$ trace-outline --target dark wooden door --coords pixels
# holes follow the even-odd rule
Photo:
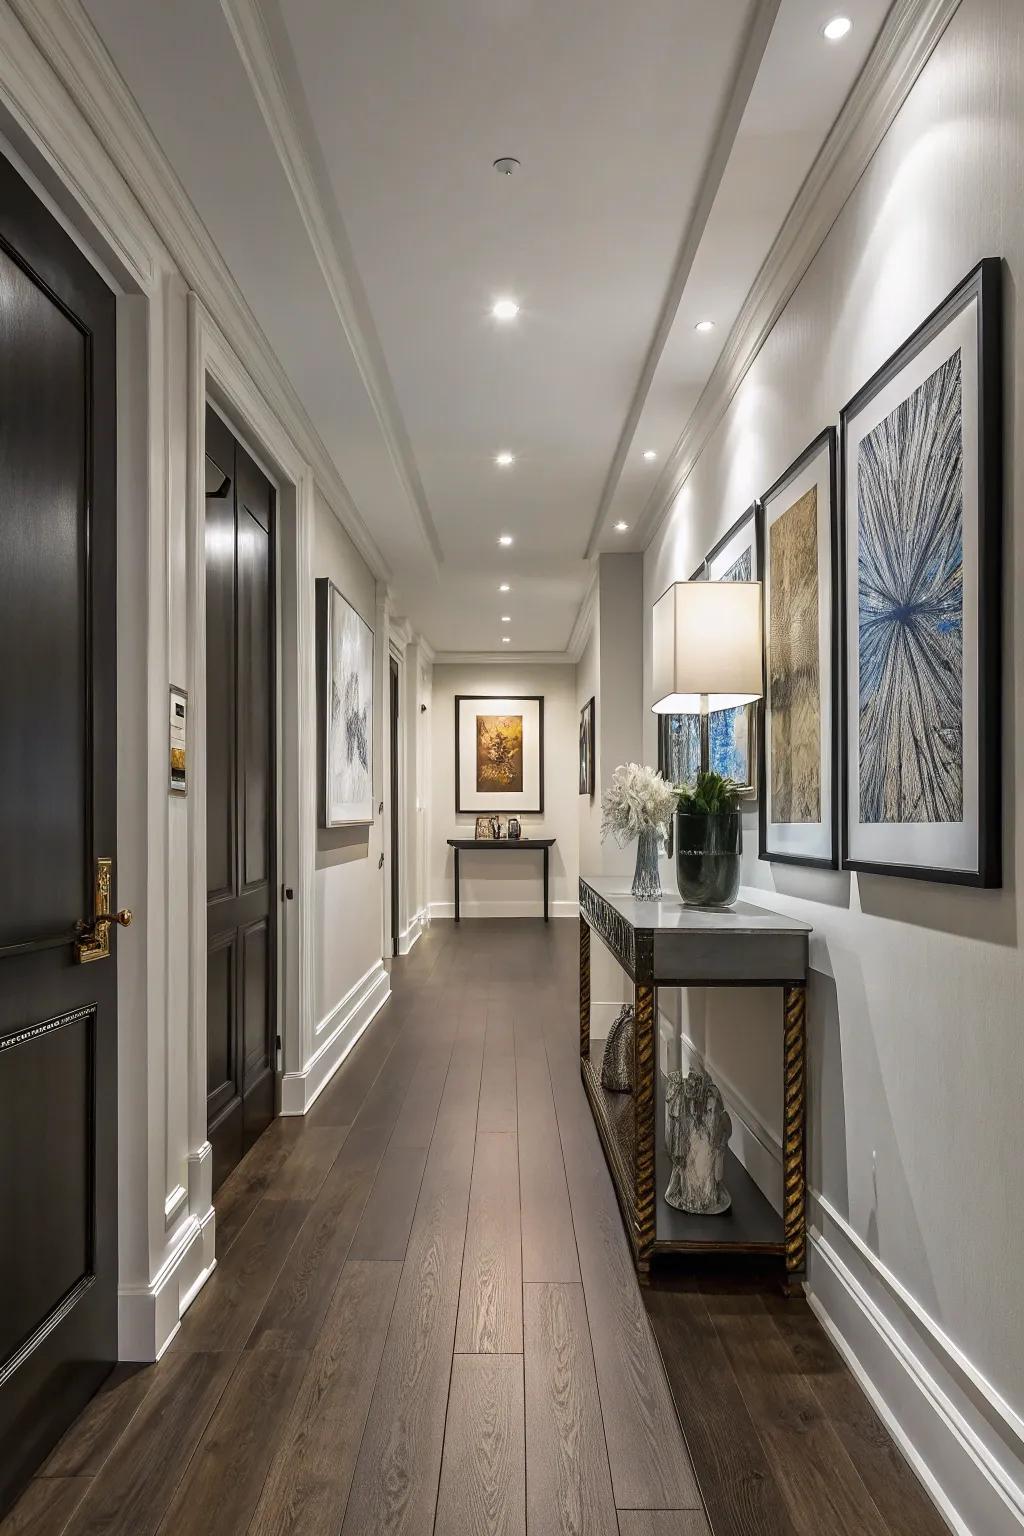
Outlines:
[[[76,925],[93,914],[96,858],[116,858],[116,495],[115,308],[113,296],[89,263],[5,159],[0,158],[0,688],[0,1343],[0,1513],[84,1404],[117,1358],[116,939],[107,959],[75,964]]]
[[[208,1132],[213,1151],[213,1180],[215,1189],[274,1117],[276,1084],[276,899],[274,561],[275,493],[270,482],[217,414],[208,408],[206,421],[208,486],[206,505],[208,986],[207,993]]]
[[[391,910],[393,954],[399,955],[400,918],[400,822],[399,789],[400,770],[399,759],[399,668],[394,656],[390,658],[390,814],[391,844]]]

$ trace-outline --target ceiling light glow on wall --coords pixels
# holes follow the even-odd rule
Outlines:
[[[615,531],[620,532],[628,531],[629,524],[620,520],[614,524]]]
[[[500,467],[507,467],[512,465],[515,461],[514,456],[511,452],[503,451],[497,454],[495,458],[495,463]]]
[[[519,305],[514,299],[503,297],[496,300],[492,307],[492,314],[494,318],[505,322],[513,320],[519,314]]]
[[[705,334],[715,330],[715,321],[708,319],[703,319],[695,325],[695,329],[698,333]]]
[[[834,42],[845,38],[852,28],[852,21],[846,16],[837,16],[828,22],[823,29],[824,36],[828,40]]]
[[[502,636],[502,643],[507,644],[511,644],[510,637],[506,636]]]
[[[502,624],[511,622],[511,616],[507,615],[501,615],[501,620]]]
[[[644,460],[649,462],[654,461],[657,457],[656,451],[652,449],[644,451],[643,456]]]
[[[510,585],[507,583],[503,583],[499,585],[499,592],[506,593],[510,591]]]
[[[499,545],[503,547],[508,547],[512,545],[513,539],[511,535],[506,534],[502,534],[498,540]]]

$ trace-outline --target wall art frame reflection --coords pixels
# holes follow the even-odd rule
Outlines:
[[[773,862],[837,868],[839,844],[839,634],[837,601],[838,519],[838,450],[836,429],[830,426],[818,435],[765,493],[758,504],[758,576],[763,585],[765,689],[758,727],[759,782],[759,858]]]
[[[373,703],[374,631],[328,577],[315,582],[319,823],[324,828],[373,824]]]
[[[544,696],[508,696],[456,695],[455,700],[455,794],[457,814],[479,815],[484,813],[539,814],[544,810]]]
[[[1001,815],[1002,286],[1001,261],[988,257],[974,269],[858,392],[841,413],[841,518],[843,867],[856,871],[983,887],[1001,885]]]

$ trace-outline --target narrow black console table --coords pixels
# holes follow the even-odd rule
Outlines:
[[[498,839],[450,838],[446,841],[454,852],[454,921],[460,922],[460,853],[467,850],[490,852],[502,852],[528,850],[541,851],[543,856],[543,914],[545,923],[549,920],[549,851],[555,842],[554,838],[522,838],[517,839],[503,838]]]
[[[800,921],[740,902],[726,910],[687,908],[676,896],[654,901],[635,901],[621,878],[580,879],[580,1044],[582,1077],[620,1203],[641,1282],[648,1278],[652,1256],[660,1252],[720,1251],[782,1254],[787,1292],[799,1291],[805,1270],[805,1130],[806,984],[810,927]],[[663,1197],[672,1169],[665,1141],[665,1085],[657,1048],[657,993],[659,987],[776,986],[783,988],[784,1050],[784,1208],[781,1218],[730,1150],[726,1156],[725,1182],[733,1201],[728,1213],[710,1216],[690,1215],[669,1205]],[[632,1094],[612,1093],[601,1087],[601,1061],[590,1057],[590,950],[593,929],[634,982],[634,1057]]]

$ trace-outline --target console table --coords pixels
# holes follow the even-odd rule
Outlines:
[[[454,851],[454,921],[460,922],[460,853],[469,850],[489,852],[502,852],[528,850],[541,851],[543,867],[543,914],[545,922],[549,921],[549,850],[555,843],[555,838],[532,838],[522,837],[517,839],[447,838],[447,843]]]
[[[648,1280],[652,1256],[661,1252],[720,1251],[779,1254],[784,1257],[786,1291],[798,1292],[805,1272],[805,1119],[806,987],[809,925],[741,902],[726,910],[688,908],[676,896],[654,901],[635,901],[619,876],[580,880],[580,1042],[582,1078],[617,1193],[641,1283]],[[664,1078],[657,1052],[657,994],[659,987],[782,986],[784,1029],[784,1209],[781,1218],[730,1150],[726,1156],[725,1181],[733,1202],[728,1213],[701,1217],[676,1210],[663,1199],[672,1169],[665,1141]],[[635,1014],[633,1093],[613,1093],[601,1088],[601,1061],[590,1054],[590,942],[593,929],[633,981]]]

